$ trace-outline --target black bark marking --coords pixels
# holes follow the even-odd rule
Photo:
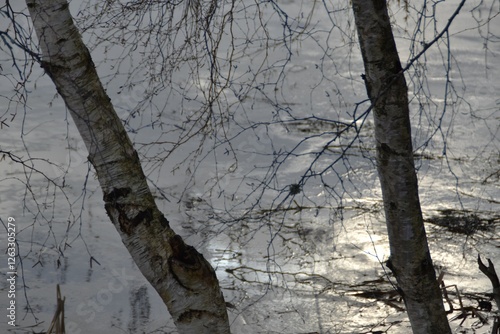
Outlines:
[[[199,291],[205,289],[213,284],[215,278],[215,284],[217,283],[215,273],[210,265],[198,251],[193,247],[185,244],[181,237],[176,235],[169,239],[169,244],[172,250],[172,254],[168,259],[168,265],[174,279],[184,288],[191,291]]]
[[[152,210],[148,208],[148,209],[141,211],[131,220],[131,224],[135,227],[141,223],[147,223],[151,221],[153,219]]]
[[[110,218],[113,222],[117,222],[112,217],[116,217],[116,212],[118,215],[118,223],[121,231],[127,234],[127,235],[131,235],[135,227],[141,223],[144,220],[150,221],[152,218],[152,214],[151,209],[147,209],[139,212],[135,217],[129,218],[127,214],[128,204],[119,203],[120,200],[128,196],[132,191],[128,186],[124,188],[113,188],[113,190],[103,195],[103,199],[105,202],[105,208]]]
[[[396,154],[396,152],[392,149],[391,149],[389,145],[385,143],[381,143],[380,146],[380,150],[385,153],[388,154]]]
[[[393,152],[392,151],[390,147],[385,143],[380,143],[380,145],[378,145],[378,159],[381,166],[387,166],[390,157]]]
[[[106,203],[115,203],[121,198],[128,196],[132,191],[131,189],[127,187],[128,188],[115,188],[110,192],[106,194],[104,194],[103,198]]]
[[[204,317],[214,318],[215,317],[219,318],[216,314],[208,311],[191,309],[186,311],[179,315],[178,319],[177,317],[177,322],[180,323],[188,323],[192,322],[193,319],[200,319]]]
[[[162,214],[160,218],[160,223],[162,227],[167,228],[169,228],[169,222]]]
[[[51,62],[40,60],[40,65],[54,82],[55,81],[57,80],[57,74],[59,73],[63,73],[68,72],[68,68],[53,64]],[[59,86],[55,88],[59,91]],[[63,96],[65,95],[60,95]]]
[[[140,211],[132,218],[127,217],[127,209],[129,206],[125,204],[121,204],[114,202],[107,202],[104,206],[109,217],[114,222],[116,221],[112,218],[116,216],[114,213],[118,212],[118,222],[121,231],[129,235],[133,233],[135,228],[142,223],[149,223],[153,218],[152,209],[149,208],[145,210]]]
[[[386,143],[381,143],[377,145],[378,159],[381,165],[386,166],[389,162],[391,158],[394,159],[395,157],[399,157],[403,159],[405,161],[409,159],[413,159],[413,154],[411,153],[409,154],[405,151],[399,151],[395,150],[392,148]],[[403,168],[405,165],[402,164],[401,167]]]
[[[189,266],[194,266],[198,263],[197,258],[200,254],[191,246],[185,244],[181,237],[178,235],[174,235],[170,240],[170,245],[172,249],[172,256],[171,258]]]
[[[415,273],[415,275],[430,275],[435,277],[435,272],[434,270],[432,261],[429,253],[427,253],[424,259],[421,261],[420,266]]]
[[[151,209],[147,209],[139,212],[136,216],[131,219],[128,217],[126,213],[128,205],[116,204],[114,206],[116,210],[117,210],[119,214],[118,219],[119,224],[122,231],[129,235],[131,235],[134,229],[141,223],[151,221],[152,217]]]
[[[386,267],[390,269],[392,273],[396,276],[396,271],[391,259],[391,257],[389,257],[387,261],[385,263]]]
[[[386,3],[385,5],[385,0],[375,0],[377,1],[373,1],[374,8],[378,11],[381,11],[385,9]]]
[[[389,257],[385,264],[388,269],[390,269],[396,279],[398,279],[398,272],[395,267],[392,261],[391,257]],[[404,299],[405,299],[405,295],[403,291],[399,285],[396,285],[395,288],[399,295]]]

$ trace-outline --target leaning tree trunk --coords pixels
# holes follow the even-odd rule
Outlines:
[[[95,168],[104,196],[105,208],[109,217],[119,232],[125,245],[142,273],[157,291],[165,303],[180,333],[230,333],[226,308],[215,272],[209,263],[192,247],[187,245],[170,227],[168,221],[158,209],[150,191],[137,154],[99,79],[89,52],[72,20],[66,0],[26,0],[42,52],[42,66],[54,82],[57,90],[64,100],[89,152],[89,160]]]
[[[377,150],[377,167],[383,195],[383,199],[391,253],[388,265],[394,273],[405,302],[413,333],[438,334],[451,333],[449,325],[442,301],[442,297],[430,256],[419,200],[416,174],[414,165],[408,104],[407,87],[392,32],[385,0],[352,0],[353,8],[365,70],[365,81],[367,92],[372,103],[375,127],[375,135]]]

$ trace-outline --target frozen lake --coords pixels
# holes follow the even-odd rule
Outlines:
[[[276,1],[289,14],[287,27],[271,4],[252,5],[234,12],[235,55],[232,63],[221,62],[221,71],[232,71],[209,118],[200,118],[219,130],[200,132],[178,148],[175,143],[190,136],[189,127],[199,128],[198,113],[210,91],[208,67],[181,64],[174,73],[150,72],[141,54],[145,44],[131,51],[125,46],[95,45],[104,27],[92,31],[82,18],[78,20],[108,92],[141,157],[158,204],[176,232],[203,253],[216,269],[227,302],[233,333],[409,333],[409,323],[392,285],[395,281],[383,264],[389,255],[381,197],[375,166],[371,115],[362,116],[368,106],[362,78],[363,68],[348,2],[335,3],[328,13],[321,1]],[[2,52],[0,85],[1,151],[13,153],[0,160],[0,218],[5,227],[9,216],[15,218],[18,244],[17,323],[15,330],[0,317],[1,332],[28,333],[47,330],[55,310],[57,283],[65,297],[67,333],[175,333],[165,305],[139,272],[104,211],[102,196],[83,143],[51,81],[36,64],[27,86],[29,94],[25,105],[15,103],[15,72],[6,53]],[[498,94],[500,87],[500,22],[498,5],[476,1],[467,3],[450,28],[449,39],[439,40],[407,75],[411,104],[415,153],[421,199],[434,265],[445,281],[453,307],[458,309],[458,290],[465,306],[475,306],[491,292],[491,283],[476,267],[478,253],[498,266],[500,207],[500,100]],[[395,35],[403,65],[419,50],[411,50],[412,38],[429,40],[442,29],[460,1],[436,4],[436,20],[417,22],[414,8],[405,9],[392,2]],[[491,322],[483,325],[477,318],[453,319],[461,313],[455,310],[448,318],[459,333],[490,333]],[[0,307],[7,307],[7,234],[1,231]],[[219,57],[223,60],[231,46],[224,34]],[[300,192],[292,198],[290,189],[300,183]],[[267,26],[269,40],[265,39],[259,24]],[[84,8],[72,3],[74,16]],[[149,102],[140,101],[147,92],[153,95]],[[416,23],[427,27],[415,33]],[[358,127],[345,130],[352,121]],[[251,35],[252,43],[243,40]]]

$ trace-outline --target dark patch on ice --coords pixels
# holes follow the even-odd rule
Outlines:
[[[469,236],[473,235],[478,232],[491,232],[495,229],[495,225],[500,222],[500,215],[495,215],[488,217],[481,217],[477,214],[463,210],[446,209],[442,210],[439,210],[439,215],[436,215],[426,220],[426,222],[439,226],[453,233],[462,234]]]

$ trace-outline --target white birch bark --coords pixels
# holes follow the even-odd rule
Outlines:
[[[369,97],[372,102],[377,150],[377,167],[382,190],[391,254],[388,264],[395,276],[404,299],[414,334],[443,334],[451,332],[443,304],[440,290],[430,256],[419,200],[417,180],[414,164],[406,80],[403,73],[391,28],[385,0],[352,0],[354,13],[365,70],[365,83]]]
[[[89,161],[94,165],[104,196],[105,208],[111,220],[119,232],[125,245],[142,273],[157,291],[165,303],[180,333],[230,333],[225,303],[213,268],[193,247],[189,246],[171,229],[167,220],[158,209],[147,184],[138,156],[99,79],[89,52],[73,22],[66,0],[27,0],[27,4],[39,42],[42,54],[42,66],[54,82],[57,90],[64,100],[89,152]]]

